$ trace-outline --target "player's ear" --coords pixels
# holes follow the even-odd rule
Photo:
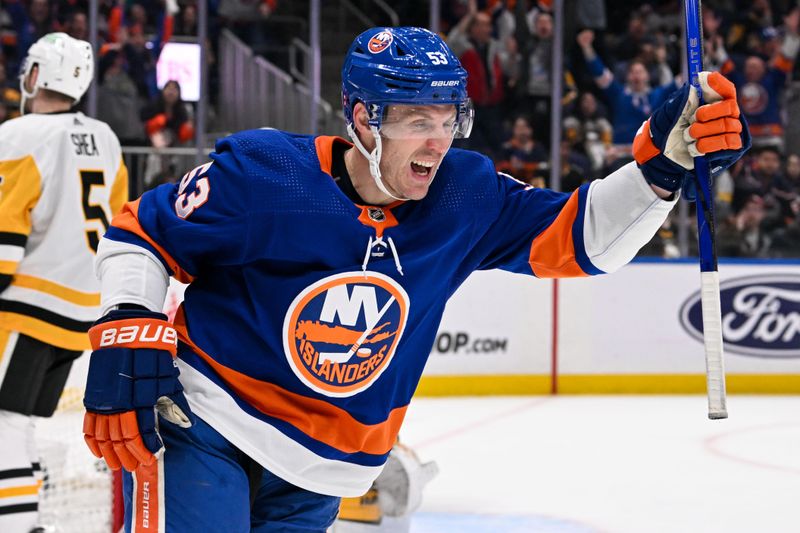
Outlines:
[[[34,88],[38,78],[39,67],[38,63],[34,63],[25,81],[25,87],[27,91],[32,92]]]
[[[361,135],[370,133],[368,121],[368,113],[364,104],[358,101],[353,108],[353,116],[354,126],[357,132]]]
[[[359,138],[367,150],[371,151],[374,147],[374,139],[369,126],[369,117],[368,112],[364,104],[358,101],[353,108],[353,116],[354,128]]]

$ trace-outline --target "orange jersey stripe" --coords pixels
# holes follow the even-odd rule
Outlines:
[[[285,421],[312,438],[346,453],[362,452],[382,456],[390,451],[395,442],[408,406],[395,408],[384,422],[372,425],[362,423],[356,420],[345,410],[318,399],[311,398],[288,391],[274,384],[256,379],[222,365],[194,344],[189,338],[182,305],[178,311],[174,324],[180,340],[185,343],[213,369],[235,393],[249,404],[264,414]]]
[[[113,226],[124,230],[134,234],[146,241],[158,252],[169,266],[172,271],[175,278],[184,283],[190,283],[195,278],[181,268],[171,255],[148,235],[141,226],[138,220],[138,209],[141,198],[134,201],[126,203],[121,212],[113,218],[112,223]]]
[[[576,260],[572,232],[572,227],[578,213],[578,190],[571,195],[571,196],[557,217],[549,227],[534,239],[531,248],[529,263],[535,275],[540,278],[581,277],[588,275],[580,268]]]

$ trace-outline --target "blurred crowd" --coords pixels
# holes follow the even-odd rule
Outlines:
[[[98,27],[99,36],[96,79],[98,86],[97,117],[110,124],[125,146],[150,145],[157,147],[181,146],[191,144],[194,139],[194,106],[183,100],[180,84],[173,79],[157,83],[156,66],[164,44],[170,41],[195,41],[197,34],[198,14],[196,0],[99,0]],[[47,33],[61,31],[80,39],[89,40],[88,0],[0,0],[0,122],[18,115],[19,97],[18,76],[28,49],[34,42]],[[277,0],[210,0],[208,4],[209,15],[207,57],[210,67],[210,92],[213,105],[216,94],[216,70],[214,66],[217,38],[222,27],[229,27],[241,36],[256,40],[265,33],[259,24],[276,8]]]
[[[193,3],[180,4],[173,0],[147,0],[125,1],[101,0],[98,18],[99,35],[97,112],[98,118],[109,123],[125,145],[179,146],[193,139],[194,122],[192,106],[182,100],[180,85],[175,81],[159,89],[156,82],[156,62],[164,44],[177,35],[193,36],[195,32],[196,11]],[[0,107],[0,119],[17,116],[19,103],[18,76],[28,49],[34,42],[47,33],[61,31],[80,39],[89,40],[88,0],[1,0],[0,5],[0,82],[2,86],[2,103]]]
[[[184,101],[180,82],[170,79],[157,79],[157,64],[164,45],[169,42],[196,42],[198,31],[197,0],[99,0],[97,69],[95,76],[97,87],[96,117],[110,124],[124,146],[165,148],[193,146],[195,141],[195,103]],[[34,42],[47,33],[60,31],[80,39],[89,40],[89,0],[0,0],[0,122],[18,116],[20,96],[18,79],[27,50]],[[208,66],[210,103],[207,124],[213,129],[218,77],[215,61],[219,32],[225,26],[242,37],[255,39],[265,33],[260,26],[276,7],[277,0],[208,0],[208,40],[205,47]],[[184,171],[183,166],[193,157],[163,156],[138,157],[136,162],[141,164],[146,186],[174,179]],[[79,104],[79,110],[87,111],[88,94]]]
[[[682,0],[575,0],[564,3],[563,65],[552,65],[554,22],[550,0],[442,0],[441,31],[469,74],[468,91],[477,111],[472,136],[461,144],[491,155],[499,169],[537,186],[550,186],[550,153],[555,146],[561,155],[561,189],[570,191],[631,161],[630,145],[641,123],[682,83],[683,25]],[[795,61],[800,47],[800,7],[788,0],[706,0],[703,4],[705,69],[720,71],[736,84],[740,106],[753,134],[754,149],[730,171],[716,177],[715,198],[719,255],[738,257],[800,257],[800,68]],[[194,140],[194,107],[182,98],[181,85],[173,80],[158,88],[155,67],[164,42],[197,35],[197,0],[100,0],[97,116],[111,125],[124,145],[165,147],[191,145]],[[19,99],[17,75],[28,47],[46,32],[63,31],[83,40],[88,38],[88,0],[0,0],[0,122],[17,115]],[[268,47],[272,36],[262,23],[277,7],[276,0],[209,0],[208,52],[212,121],[216,87],[215,51],[220,28],[229,28],[256,49]],[[645,252],[670,258],[679,255],[673,218],[669,220]],[[553,75],[561,76],[563,115],[561,138],[552,139],[550,129]],[[399,1],[395,6],[405,24],[426,24],[415,2]]]
[[[448,41],[469,73],[469,93],[476,107],[476,125],[465,146],[493,155],[498,168],[537,186],[549,185],[551,148],[556,142],[561,156],[561,189],[572,190],[629,162],[631,143],[641,123],[682,83],[683,27],[682,0],[612,2],[601,0],[565,2],[563,64],[552,65],[553,19],[550,0],[453,0],[446,3],[443,21]],[[706,0],[703,5],[705,69],[720,71],[736,85],[740,106],[753,136],[754,149],[730,171],[716,177],[715,196],[719,256],[735,257],[800,257],[800,105],[800,88],[792,83],[800,73],[795,61],[800,45],[800,9],[795,2],[775,0]],[[674,219],[670,219],[646,249],[647,254],[669,257],[679,256]],[[561,139],[550,139],[551,89],[554,75],[562,76],[563,123]]]

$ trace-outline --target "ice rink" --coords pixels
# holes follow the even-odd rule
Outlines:
[[[414,399],[400,438],[415,449],[423,461],[436,460],[441,473],[427,486],[422,507],[413,519],[412,533],[519,533],[523,532],[596,533],[800,533],[800,396],[733,396],[728,399],[729,420],[708,421],[704,396],[630,396],[582,396]]]

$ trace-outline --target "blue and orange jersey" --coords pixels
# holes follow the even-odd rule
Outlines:
[[[421,201],[396,202],[388,206],[355,205],[340,189],[330,174],[333,144],[346,141],[332,137],[311,137],[264,129],[239,133],[218,141],[210,162],[186,174],[179,184],[161,186],[145,194],[115,218],[105,238],[155,258],[169,274],[189,284],[175,323],[180,333],[179,358],[182,379],[192,409],[238,447],[281,478],[315,492],[344,496],[362,495],[377,476],[394,443],[429,354],[448,298],[474,270],[495,268],[540,277],[586,276],[603,273],[587,252],[587,234],[616,239],[588,214],[593,185],[585,185],[570,195],[535,188],[495,171],[490,159],[471,151],[451,149],[443,160],[427,196]],[[631,182],[660,203],[633,166]],[[627,234],[636,221],[613,224]],[[671,205],[652,229],[651,236]]]
[[[597,56],[587,64],[590,73],[595,79],[612,111],[613,131],[613,143],[623,145],[632,143],[641,124],[650,117],[654,110],[661,106],[678,87],[674,82],[650,89],[644,92],[635,92],[615,78],[611,72]]]
[[[741,70],[734,70],[725,75],[736,85],[739,105],[742,112],[747,119],[752,137],[773,136],[779,136],[783,134],[783,123],[781,115],[781,95],[787,79],[787,67],[784,60],[776,62],[776,67],[769,67],[763,78],[758,81],[748,81]],[[792,63],[788,63],[788,68],[791,69]]]

